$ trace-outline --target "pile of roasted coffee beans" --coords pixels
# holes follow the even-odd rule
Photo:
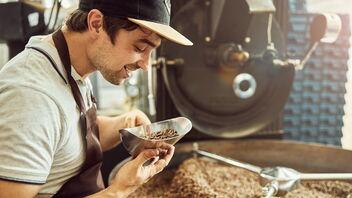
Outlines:
[[[259,198],[263,197],[261,186],[259,182],[259,178],[256,174],[240,168],[232,167],[202,158],[190,158],[182,163],[177,169],[171,170],[165,170],[161,173],[155,176],[148,182],[131,194],[128,198],[203,198],[255,198]],[[352,198],[352,181],[302,181],[298,188],[286,194],[283,198]]]
[[[179,136],[178,135],[177,131],[172,129],[167,129],[159,131],[153,133],[147,134],[143,137],[149,140],[161,140],[171,138]]]

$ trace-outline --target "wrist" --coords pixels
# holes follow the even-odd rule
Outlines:
[[[107,192],[108,192],[114,195],[115,198],[125,198],[132,193],[134,188],[125,188],[120,185],[113,184],[111,185],[107,188]]]
[[[122,129],[127,127],[123,126],[125,125],[125,119],[124,114],[114,117],[112,117],[112,123],[114,123],[113,126],[114,124],[114,129],[119,129],[117,130]]]

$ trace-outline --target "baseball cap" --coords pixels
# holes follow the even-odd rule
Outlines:
[[[131,21],[158,34],[163,37],[169,40],[182,45],[193,45],[193,43],[188,39],[180,33],[170,26],[171,4],[170,0],[80,0],[79,7],[80,10],[89,12],[92,9],[97,9],[101,11],[104,15],[112,17],[122,18],[126,18]]]

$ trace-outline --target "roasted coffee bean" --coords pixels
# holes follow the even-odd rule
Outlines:
[[[263,197],[258,175],[240,168],[232,167],[203,158],[191,158],[182,163],[177,170],[171,170],[163,171],[161,174],[157,175],[129,196],[129,198],[147,198],[151,197],[168,198],[215,198],[228,198],[243,197],[258,198]],[[352,181],[302,181],[298,188],[286,194],[285,198],[332,198],[352,198]]]
[[[148,135],[145,135],[144,138],[151,140],[161,140],[171,138],[179,136],[178,135],[177,131],[176,131],[172,129],[166,129],[164,130],[155,132]]]

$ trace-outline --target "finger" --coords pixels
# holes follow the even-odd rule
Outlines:
[[[158,156],[159,154],[159,150],[155,149],[147,149],[145,150],[144,150],[135,158],[136,162],[137,160],[138,166],[142,166],[144,163],[153,158]]]
[[[167,155],[168,151],[169,150],[163,149],[159,149],[159,154],[160,158],[163,158]]]
[[[174,146],[165,142],[157,142],[156,145],[158,149],[167,150],[168,152],[173,149],[174,149]]]
[[[170,148],[168,149],[166,155],[162,158],[166,161],[166,165],[170,162],[174,154],[175,148],[174,146],[170,145]]]
[[[172,146],[172,145],[167,143],[163,141],[154,141],[152,145],[151,143],[150,145],[155,147],[156,148],[166,150],[170,150]]]
[[[168,164],[165,159],[159,159],[158,161],[154,163],[153,169],[155,170],[151,171],[155,174],[154,175],[162,171]]]
[[[159,156],[157,156],[153,158],[147,162],[151,161],[150,164],[153,164],[156,163],[159,160]],[[152,160],[152,161],[151,161]]]
[[[161,142],[155,141],[153,142],[149,142],[146,144],[142,146],[144,147],[140,150],[154,149],[158,150],[160,158],[164,158],[172,151],[170,150],[174,150],[174,147],[171,145],[164,142]],[[140,152],[134,152],[137,154]]]
[[[163,158],[173,150],[174,150],[174,146],[171,145],[164,142],[153,142],[155,143],[148,144],[147,147],[149,149],[158,149],[160,154],[158,155],[162,158]]]
[[[172,145],[166,143],[162,141],[149,141],[143,145],[144,147],[142,148],[147,149],[159,149],[170,150],[170,149]]]
[[[145,130],[146,135],[149,137],[150,137],[152,133],[152,129],[151,129],[150,125],[146,125]]]
[[[151,124],[151,122],[146,114],[139,110],[135,110],[136,122],[134,123],[138,126],[139,125],[144,125]]]
[[[170,150],[168,152],[164,157],[165,158],[160,159],[154,164],[155,168],[155,172],[158,173],[164,169],[169,163],[171,160],[174,153],[174,148],[175,150],[174,146],[171,146]]]
[[[135,118],[135,116],[131,116],[127,114],[125,118],[125,122],[124,124],[125,128],[128,128],[135,127],[135,121],[136,123]]]

